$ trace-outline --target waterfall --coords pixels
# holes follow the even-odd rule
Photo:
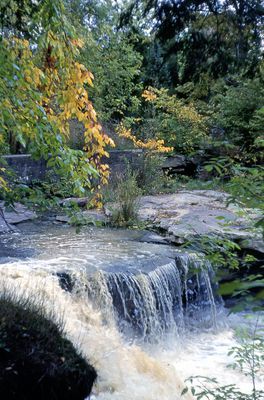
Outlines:
[[[95,231],[78,236],[64,230],[60,233],[55,226],[55,232],[24,236],[15,235],[2,240],[4,249],[8,248],[7,254],[14,255],[10,259],[4,258],[1,265],[0,290],[2,285],[19,296],[28,296],[41,302],[48,311],[54,312],[65,320],[65,334],[81,350],[98,372],[98,380],[94,389],[95,400],[183,400],[188,398],[179,396],[185,384],[180,377],[182,371],[177,366],[177,357],[172,361],[163,360],[158,351],[162,352],[171,343],[177,355],[182,338],[188,336],[192,330],[199,333],[199,327],[210,329],[216,325],[217,308],[219,304],[212,278],[213,274],[210,263],[197,255],[180,252],[170,246],[146,244],[129,240],[120,243],[120,237],[114,242],[112,231]],[[24,258],[18,256],[16,251],[25,248],[30,250]],[[70,278],[64,288],[61,281],[62,276]],[[186,376],[191,375],[188,368]]]
[[[100,271],[93,275],[87,275],[84,285],[86,293],[96,309],[102,312],[107,323],[113,323],[113,319],[123,333],[128,336],[138,337],[147,341],[160,340],[169,335],[179,336],[184,333],[186,329],[202,326],[204,328],[216,327],[216,311],[219,301],[215,296],[212,281],[212,268],[209,262],[194,254],[179,253],[175,259],[147,273],[142,271],[134,272],[112,272]]]
[[[80,275],[76,286],[80,288],[71,294],[60,287],[57,277],[45,269],[35,268],[17,262],[10,264],[2,264],[1,269],[0,290],[9,290],[18,296],[28,296],[41,304],[47,311],[48,315],[55,314],[59,320],[63,318],[65,326],[64,330],[67,337],[87,358],[98,372],[98,377],[91,399],[104,400],[192,400],[191,396],[187,395],[183,397],[180,395],[185,385],[178,375],[174,366],[149,355],[143,348],[126,340],[114,324],[106,324],[103,315],[94,309],[94,303],[89,300],[85,288],[85,282]],[[103,291],[107,290],[102,282],[99,286]],[[109,296],[106,291],[105,296]]]

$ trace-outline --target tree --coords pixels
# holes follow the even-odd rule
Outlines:
[[[135,50],[135,37],[132,35],[127,35],[126,32],[118,29],[118,23],[120,11],[120,3],[107,0],[93,1],[83,0],[66,0],[66,4],[68,12],[73,24],[83,33],[84,45],[81,55],[81,59],[88,69],[94,72],[95,80],[95,86],[89,91],[99,115],[100,120],[104,123],[108,123],[111,121],[119,121],[124,114],[131,113],[137,108],[139,95],[142,90],[141,80],[139,76],[141,72],[142,57],[139,52]]]
[[[42,157],[48,161],[48,165],[54,168],[58,174],[65,177],[72,185],[72,189],[75,194],[82,194],[86,188],[92,189],[96,178],[97,185],[106,183],[108,175],[108,166],[101,163],[101,157],[109,155],[104,146],[113,144],[112,140],[105,134],[97,120],[96,114],[88,95],[87,88],[93,84],[93,75],[78,61],[79,51],[83,44],[81,40],[77,38],[72,27],[66,18],[64,6],[60,0],[44,0],[34,18],[35,38],[28,41],[22,37],[12,36],[13,32],[8,30],[5,39],[2,34],[0,45],[0,136],[7,138],[10,133],[21,146],[27,147],[34,157]],[[69,135],[69,121],[74,117],[83,124],[85,130],[84,135],[84,151],[71,149],[66,142]]]
[[[123,14],[122,23],[127,25],[130,17],[133,21],[133,15],[140,10],[142,15],[153,21],[151,26],[155,39],[163,48],[164,60],[168,66],[173,85],[190,81],[199,81],[203,73],[209,73],[211,77],[215,79],[224,75],[240,71],[246,72],[252,76],[256,70],[258,62],[261,57],[261,43],[264,9],[260,0],[227,0],[223,1],[201,0],[160,1],[152,0],[133,1],[127,12]]]

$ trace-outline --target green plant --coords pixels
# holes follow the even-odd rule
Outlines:
[[[250,306],[252,310],[263,309],[264,289],[264,282],[262,270],[264,268],[260,266],[258,272],[251,271],[251,267],[256,260],[252,255],[248,254],[242,257],[239,255],[241,248],[237,243],[232,240],[219,236],[209,235],[211,236],[195,237],[191,238],[184,246],[194,251],[202,253],[207,260],[210,261],[215,273],[215,279],[219,284],[218,292],[221,296],[236,298],[236,305],[232,307],[232,311],[240,311]]]
[[[220,385],[218,380],[215,378],[200,376],[192,376],[185,381],[190,385],[190,389],[187,385],[182,392],[182,396],[190,390],[195,399],[200,400],[204,399],[209,400],[259,400],[263,399],[264,391],[257,387],[257,379],[263,377],[264,355],[264,347],[263,330],[258,327],[259,318],[258,317],[253,329],[253,333],[250,328],[239,333],[238,339],[240,340],[240,344],[231,348],[227,355],[233,356],[234,362],[228,366],[229,368],[238,369],[246,376],[250,377],[251,383],[251,393],[243,393],[236,384]]]
[[[196,237],[190,238],[188,242],[183,246],[191,249],[195,251],[202,252],[207,260],[214,266],[215,270],[222,268],[228,268],[232,270],[238,269],[239,263],[237,253],[240,249],[239,245],[233,241],[229,239],[214,235],[205,235],[201,237]],[[218,222],[221,223],[222,219],[221,217]]]
[[[232,347],[228,354],[230,356],[232,355],[234,358],[234,362],[228,366],[233,369],[237,369],[241,371],[245,376],[249,376],[251,380],[252,386],[252,399],[258,399],[260,393],[257,389],[256,377],[261,377],[264,373],[263,369],[264,363],[264,346],[263,329],[258,331],[258,319],[252,332],[248,331],[244,332],[241,338],[240,345]],[[264,393],[262,391],[262,396]]]
[[[264,95],[263,84],[264,74],[260,67],[259,73],[253,80],[239,79],[234,79],[233,83],[229,85],[223,85],[219,92],[212,97],[210,105],[214,111],[212,118],[212,123],[217,126],[221,127],[225,131],[225,135],[229,142],[240,146],[244,151],[248,151],[258,137],[263,137],[263,105]]]
[[[190,390],[193,395],[194,399],[201,400],[205,399],[206,400],[259,400],[263,399],[264,391],[258,391],[255,393],[255,397],[252,397],[252,393],[249,394],[241,392],[238,387],[234,384],[226,385],[221,386],[216,378],[210,378],[202,376],[193,376],[185,381],[191,385]],[[189,390],[186,386],[182,392],[182,396],[187,393]]]
[[[231,176],[235,173],[234,166],[235,161],[230,157],[226,156],[227,157],[215,157],[210,159],[204,167],[205,170],[210,173],[214,173],[217,177],[222,178],[226,177],[226,176],[230,177]]]
[[[155,194],[161,192],[163,188],[165,176],[162,170],[162,167],[164,163],[165,158],[161,154],[153,152],[144,152],[138,170],[137,181],[139,186],[144,194]]]
[[[110,223],[114,226],[129,226],[133,225],[137,222],[137,218],[138,198],[142,194],[142,190],[138,187],[137,178],[137,173],[133,171],[129,165],[128,165],[125,173],[117,177],[117,185],[114,191],[115,203],[111,210],[111,216]]]
[[[34,158],[41,158],[47,160],[47,166],[54,169],[56,173],[72,183],[72,187],[75,195],[81,195],[87,189],[92,189],[106,183],[109,175],[108,166],[100,162],[102,156],[107,156],[106,145],[113,145],[113,141],[104,133],[97,119],[96,113],[88,96],[88,87],[93,85],[93,76],[79,60],[80,53],[83,43],[76,35],[73,27],[66,17],[64,4],[62,0],[51,1],[47,0],[39,2],[38,12],[34,16],[34,20],[27,19],[32,15],[28,13],[29,3],[25,9],[21,5],[32,2],[25,1],[21,3],[13,0],[9,9],[11,15],[7,22],[4,17],[0,40],[0,142],[8,140],[14,152],[25,150],[31,153]],[[70,148],[67,143],[69,135],[69,120],[76,118],[83,126],[84,136],[84,146],[82,150],[75,150]],[[5,24],[13,20],[15,25],[18,8],[20,20],[26,18],[29,40],[25,40],[23,32],[18,30],[18,26],[6,28]]]
[[[165,145],[174,149],[174,151],[185,154],[190,154],[196,149],[201,147],[208,134],[207,127],[207,120],[205,116],[200,113],[192,102],[186,102],[182,99],[174,94],[171,95],[168,90],[164,88],[158,89],[150,87],[143,92],[142,96],[145,100],[143,111],[143,118],[135,119],[135,123],[132,127],[138,137],[151,140],[163,140]]]

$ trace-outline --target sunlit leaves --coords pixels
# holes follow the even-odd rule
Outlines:
[[[174,147],[176,151],[184,152],[187,153],[193,151],[207,136],[206,118],[200,114],[192,103],[186,103],[178,98],[176,95],[170,95],[168,90],[164,88],[158,89],[150,87],[143,92],[142,96],[146,102],[150,104],[153,108],[152,112],[155,116],[151,128],[155,130],[155,134],[156,138],[164,140],[166,145]]]
[[[72,184],[73,193],[80,194],[86,189],[101,183],[106,183],[109,173],[108,169],[105,165],[101,168],[101,157],[109,155],[105,149],[106,145],[114,146],[111,139],[105,134],[97,120],[96,113],[88,96],[87,88],[93,84],[93,75],[78,60],[79,49],[83,44],[82,40],[76,37],[73,30],[64,16],[63,4],[59,1],[44,0],[37,16],[39,25],[42,31],[35,44],[13,36],[0,42],[0,55],[1,59],[0,68],[0,135],[12,135],[18,143],[32,153],[36,157],[42,157],[62,176],[66,176]],[[71,149],[68,145],[69,129],[69,123],[70,119],[76,119],[84,125],[84,151]]]
[[[164,153],[171,152],[173,149],[173,147],[169,147],[164,144],[164,140],[160,139],[155,139],[155,138],[144,141],[141,140],[136,138],[136,136],[132,134],[131,129],[127,129],[122,123],[118,126],[117,131],[118,135],[123,138],[130,140],[136,148],[138,148],[150,151],[154,151]]]

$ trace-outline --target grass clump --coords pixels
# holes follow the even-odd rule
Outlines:
[[[82,400],[89,395],[96,376],[96,372],[77,351],[69,340],[64,337],[63,330],[63,325],[61,321],[54,321],[45,315],[44,307],[40,304],[36,305],[28,299],[19,299],[7,293],[1,293],[0,298],[0,391],[2,400],[48,400]]]
[[[133,226],[137,223],[137,219],[138,201],[139,197],[142,193],[142,191],[139,187],[137,181],[137,173],[128,166],[124,174],[120,174],[117,178],[115,187],[112,195],[115,202],[114,206],[110,209],[111,213],[110,223],[112,226],[125,227]]]

